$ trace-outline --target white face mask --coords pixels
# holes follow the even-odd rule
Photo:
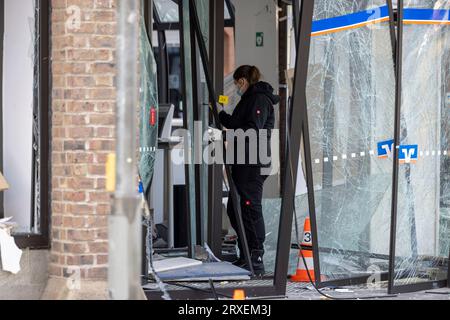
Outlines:
[[[236,92],[239,97],[242,97],[244,93],[242,91],[237,85],[236,88]]]
[[[236,84],[236,92],[239,97],[242,97],[244,94],[245,93],[242,89],[242,88],[239,87],[239,84]]]

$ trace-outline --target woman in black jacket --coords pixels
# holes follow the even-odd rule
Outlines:
[[[262,169],[270,167],[271,163],[260,159],[261,142],[268,145],[262,146],[268,151],[263,153],[266,158],[271,156],[271,130],[274,129],[275,121],[274,105],[280,103],[280,98],[274,94],[274,90],[270,84],[260,81],[261,74],[257,67],[245,65],[238,68],[234,74],[234,78],[238,95],[241,96],[241,100],[231,116],[222,110],[219,116],[224,128],[231,130],[256,131],[257,141],[250,141],[246,138],[245,153],[245,163],[236,163],[238,157],[234,156],[235,162],[232,166],[232,177],[240,197],[240,203],[244,225],[254,271],[257,276],[263,275],[265,271],[263,262],[265,235],[265,226],[262,209],[262,202],[264,183],[267,177],[263,174]],[[238,231],[238,226],[234,212],[233,204],[230,196],[227,211],[233,228]],[[242,267],[247,267],[243,256],[242,243],[238,238],[238,244],[240,252],[240,258],[235,264]],[[266,136],[266,141],[260,141],[259,136]],[[234,150],[240,150],[239,146],[235,146]],[[258,155],[250,154],[257,151]]]

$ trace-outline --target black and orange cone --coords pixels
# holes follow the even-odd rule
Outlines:
[[[305,221],[304,228],[304,235],[299,252],[298,263],[296,274],[290,277],[292,282],[310,282],[310,277],[312,281],[315,281],[314,264],[312,244],[312,238],[310,218],[308,216]],[[305,266],[304,260],[307,262]],[[308,271],[310,276],[309,278]]]

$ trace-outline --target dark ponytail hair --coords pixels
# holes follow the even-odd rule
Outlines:
[[[236,70],[233,76],[234,80],[238,81],[239,80],[243,78],[247,80],[250,85],[253,85],[259,82],[261,78],[261,74],[259,69],[255,66],[245,65],[243,65]]]

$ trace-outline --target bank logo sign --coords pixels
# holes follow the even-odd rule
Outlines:
[[[405,146],[400,146],[399,151],[399,160],[401,164],[410,163],[416,163],[418,160],[418,145],[403,145]]]
[[[388,141],[383,141],[378,143],[378,157],[383,159],[392,158],[394,142],[394,140],[386,140]]]
[[[418,145],[403,145],[398,148],[399,152],[399,161],[401,164],[410,163],[417,163],[419,156]],[[378,143],[378,157],[382,159],[387,159],[393,157],[394,144],[394,140],[387,140]]]

